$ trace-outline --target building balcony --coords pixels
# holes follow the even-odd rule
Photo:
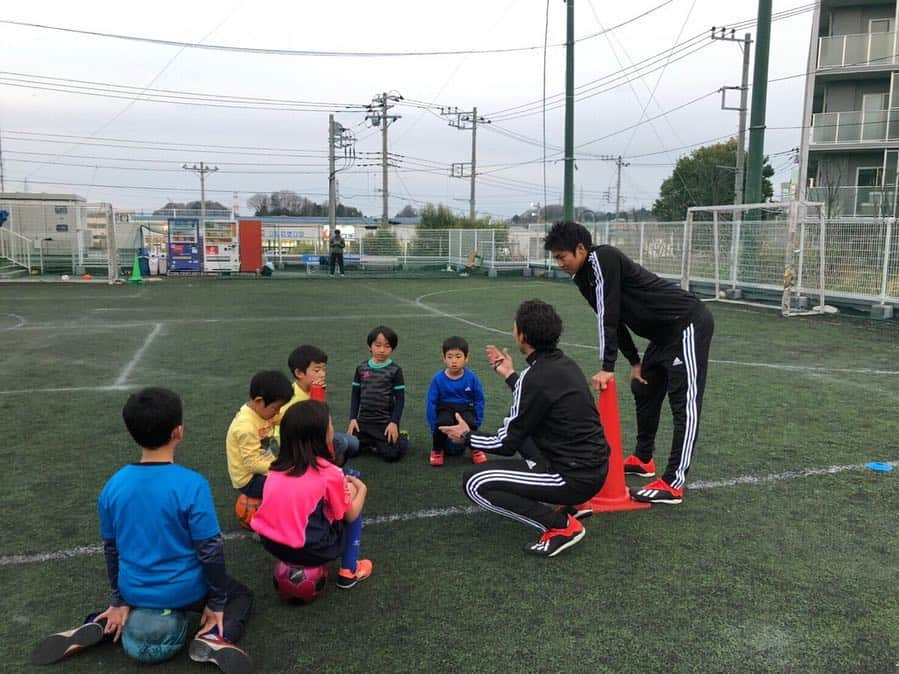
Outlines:
[[[817,113],[812,116],[811,142],[812,146],[855,146],[876,145],[891,141],[899,143],[899,107],[889,110],[875,110]]]
[[[809,188],[807,197],[809,201],[825,203],[828,217],[832,218],[847,217],[864,217],[873,218],[892,217],[899,215],[896,211],[896,189],[892,187],[839,187],[820,186]]]
[[[887,33],[865,33],[823,37],[819,38],[818,63],[816,67],[820,70],[839,68],[889,67],[899,62],[896,46],[896,32]]]

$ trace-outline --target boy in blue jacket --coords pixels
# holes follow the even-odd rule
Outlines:
[[[479,427],[483,421],[485,398],[482,386],[477,376],[467,366],[469,358],[469,346],[466,340],[456,335],[445,340],[442,345],[445,368],[437,373],[432,380],[427,396],[426,412],[433,438],[433,446],[430,456],[430,465],[441,467],[444,463],[446,436],[438,427],[444,425],[452,425],[456,423],[456,413],[460,414],[472,429]],[[484,463],[487,459],[484,451],[473,449],[471,453],[472,462],[476,464]]]

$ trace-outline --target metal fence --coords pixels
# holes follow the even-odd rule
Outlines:
[[[688,232],[684,222],[618,222],[586,223],[596,242],[613,244],[640,264],[666,278],[682,281],[687,269],[694,288],[711,283],[716,288],[782,291],[786,249],[793,249],[797,293],[818,294],[823,251],[823,286],[829,302],[848,301],[899,304],[899,222],[890,219],[833,218],[821,225],[813,219],[798,223],[793,242],[783,206],[779,216],[751,222],[720,215],[717,228],[709,218],[695,220]],[[139,248],[152,240],[164,255],[168,216],[137,215],[118,211],[108,204],[16,205],[15,209],[0,203],[12,212],[0,243],[0,257],[32,270],[52,273],[106,272],[110,246],[117,251],[114,268],[127,273]],[[492,229],[421,230],[413,225],[397,225],[387,228],[358,226],[345,232],[347,265],[352,269],[390,273],[466,271],[488,274],[550,271],[553,263],[542,247],[546,224]],[[278,268],[319,274],[330,250],[320,224],[265,224],[263,228],[263,253]]]

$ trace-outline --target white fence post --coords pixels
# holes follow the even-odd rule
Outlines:
[[[888,282],[889,269],[891,249],[892,239],[892,218],[886,221],[886,228],[884,246],[880,300],[881,305],[885,305]]]
[[[638,263],[643,267],[643,254],[645,238],[645,223],[641,221],[639,224],[639,246]]]
[[[689,278],[691,262],[691,251],[693,212],[688,209],[686,220],[684,224],[682,257],[681,262],[681,287],[688,291],[690,286]]]
[[[720,295],[720,265],[719,242],[719,222],[718,211],[713,211],[713,237],[714,257],[715,279],[715,287],[714,291],[716,300]]]

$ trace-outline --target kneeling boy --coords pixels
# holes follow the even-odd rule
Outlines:
[[[216,663],[225,673],[248,673],[253,666],[248,655],[233,644],[241,638],[254,599],[251,591],[226,573],[223,543],[208,482],[202,475],[174,463],[175,450],[183,438],[182,407],[179,395],[165,388],[146,388],[130,396],[122,412],[127,429],[141,449],[141,461],[121,468],[106,484],[98,499],[101,535],[112,594],[111,604],[105,611],[90,615],[82,626],[46,637],[32,652],[32,664],[49,664],[108,638],[119,639],[132,607],[188,610],[201,613],[200,629],[189,646],[191,660]]]

